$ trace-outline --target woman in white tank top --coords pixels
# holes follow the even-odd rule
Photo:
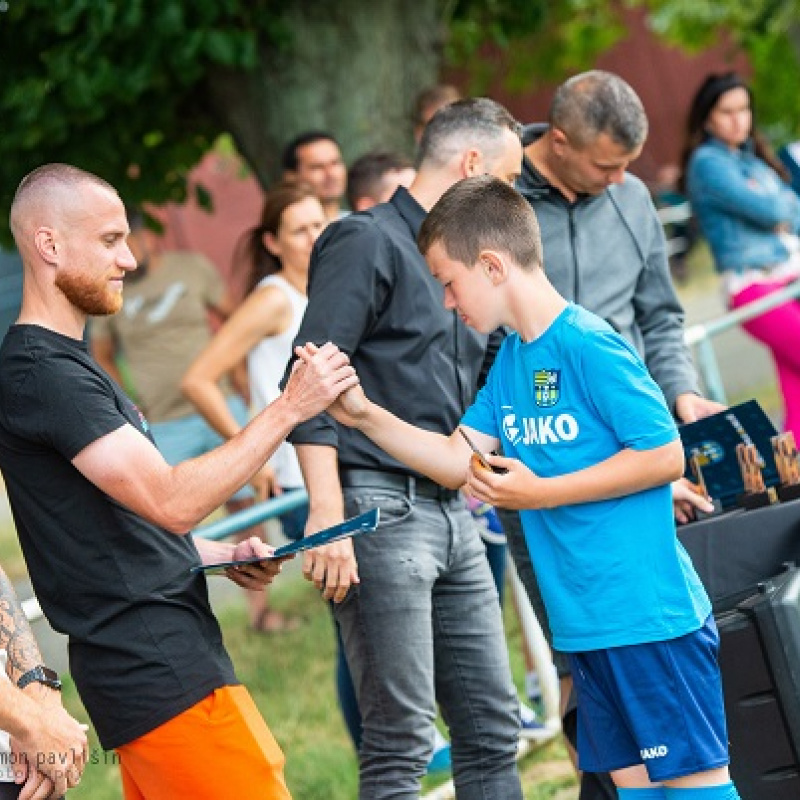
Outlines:
[[[266,193],[260,225],[245,233],[237,248],[237,255],[247,266],[250,276],[247,296],[189,368],[182,381],[182,390],[215,430],[228,440],[242,429],[230,412],[219,384],[223,376],[230,373],[246,359],[253,414],[259,412],[280,395],[279,384],[291,355],[291,347],[307,304],[306,291],[311,250],[327,222],[322,207],[308,185],[294,183],[280,185]],[[289,489],[303,487],[302,476],[293,447],[285,441],[252,482],[260,501]],[[292,539],[303,536],[304,510],[281,518],[285,533]]]

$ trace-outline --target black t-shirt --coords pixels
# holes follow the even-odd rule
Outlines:
[[[209,606],[205,577],[188,572],[200,559],[191,536],[178,536],[148,522],[105,494],[75,468],[71,460],[89,444],[129,423],[149,438],[145,418],[90,356],[84,343],[32,324],[12,326],[0,348],[0,463],[17,529],[33,585],[43,610],[54,629],[69,636],[70,671],[105,749],[129,742],[179,714],[220,686],[237,683],[217,622]]]

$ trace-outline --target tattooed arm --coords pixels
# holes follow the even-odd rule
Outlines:
[[[61,707],[60,693],[35,681],[20,691],[15,684],[25,672],[42,663],[41,655],[31,629],[8,577],[0,566],[0,650],[5,649],[7,654],[6,670],[11,683],[0,679],[0,727],[10,733],[12,749],[16,755],[25,757],[14,761],[17,782],[26,782],[20,797],[60,796],[78,783],[87,759],[87,740],[84,728]]]
[[[6,650],[7,654],[6,673],[14,685],[24,673],[43,662],[37,643],[13,587],[1,566],[0,568],[0,650]],[[49,689],[47,691],[57,696],[59,694]],[[35,684],[43,688],[41,684]]]

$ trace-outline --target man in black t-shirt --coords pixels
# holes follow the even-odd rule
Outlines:
[[[172,467],[165,462],[154,445],[143,415],[91,357],[82,339],[87,315],[111,314],[120,309],[124,276],[136,266],[126,242],[129,229],[122,203],[113,187],[95,176],[64,164],[42,166],[22,180],[11,207],[11,227],[25,267],[21,314],[0,348],[0,463],[27,565],[43,610],[55,629],[70,636],[70,670],[103,746],[119,751],[126,798],[150,798],[246,796],[281,799],[289,797],[282,774],[283,756],[243,687],[239,687],[208,599],[205,578],[189,571],[195,564],[270,555],[271,549],[255,537],[237,545],[192,539],[188,531],[251,479],[296,424],[319,413],[357,379],[345,356],[329,343],[313,365],[294,372],[283,394],[236,437],[210,453]],[[227,571],[228,577],[244,588],[262,589],[281,569],[275,560]]]

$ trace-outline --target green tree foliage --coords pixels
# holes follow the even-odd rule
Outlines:
[[[655,29],[685,46],[702,47],[724,26],[752,57],[760,115],[782,139],[795,134],[800,108],[795,98],[800,72],[793,54],[800,52],[795,0],[623,0],[618,4],[600,0],[414,0],[215,0],[0,0],[0,240],[8,242],[7,213],[16,183],[29,169],[48,161],[68,161],[105,176],[129,199],[161,202],[186,198],[188,172],[222,134],[228,134],[264,186],[277,176],[279,151],[287,139],[306,128],[327,128],[338,134],[348,159],[374,146],[410,151],[410,112],[417,92],[437,79],[443,61],[469,70],[474,93],[482,92],[501,71],[511,89],[524,89],[584,68],[625,33],[621,12],[625,4],[648,6]],[[197,186],[197,199],[207,206],[212,200]]]
[[[0,237],[8,242],[7,213],[16,182],[31,168],[48,161],[68,161],[105,176],[130,200],[179,201],[186,197],[188,172],[223,132],[230,134],[256,176],[266,185],[276,176],[279,147],[300,130],[319,126],[337,132],[349,157],[376,145],[410,150],[410,112],[416,92],[435,81],[445,52],[454,63],[472,66],[474,76],[481,77],[479,51],[487,40],[509,48],[512,83],[528,85],[533,72],[550,79],[585,65],[621,32],[600,0],[567,0],[556,4],[540,0],[415,0],[414,5],[401,0],[315,0],[41,0],[1,0],[0,5],[0,121]],[[199,186],[198,201],[207,204],[211,201]]]
[[[258,177],[265,183],[275,176],[277,155],[283,142],[303,128],[352,125],[346,137],[355,147],[368,130],[370,143],[389,140],[409,106],[402,90],[412,92],[435,80],[440,42],[437,0],[419,0],[413,12],[403,0],[383,0],[379,3],[346,0],[138,0],[5,0],[0,3],[0,131],[0,235],[8,242],[7,212],[17,181],[32,168],[47,161],[68,161],[105,176],[130,200],[181,201],[186,195],[186,174],[221,133],[229,132]],[[346,107],[363,94],[373,103],[348,117]],[[377,101],[401,107],[394,115]],[[375,17],[385,13],[385,25]]]
[[[184,3],[135,0],[100,2],[93,0],[7,0],[5,13],[0,13],[0,52],[3,65],[0,89],[0,204],[6,212],[17,181],[30,168],[44,162],[58,160],[79,164],[110,178],[126,194],[147,196],[155,200],[182,199],[185,191],[184,175],[220,132],[201,91],[204,71],[219,66],[250,68],[256,61],[256,39],[251,19],[265,7],[263,2],[238,3],[227,0],[194,0]],[[136,180],[142,169],[154,180]]]
[[[632,5],[646,6],[650,12],[650,23],[655,31],[673,43],[696,51],[719,40],[720,33],[724,31],[732,46],[747,53],[753,70],[752,81],[760,124],[777,145],[795,139],[800,135],[800,104],[796,98],[800,81],[800,2],[795,0],[652,0],[633,0]]]
[[[468,68],[472,78],[471,91],[476,94],[486,92],[490,82],[502,72],[507,88],[513,91],[527,90],[536,82],[558,82],[568,75],[591,67],[596,57],[625,35],[620,5],[602,0],[565,0],[557,3],[538,0],[515,2],[508,0],[461,0],[456,6],[449,28],[447,59],[450,64]],[[493,44],[504,54],[501,62],[484,57],[487,44]]]

